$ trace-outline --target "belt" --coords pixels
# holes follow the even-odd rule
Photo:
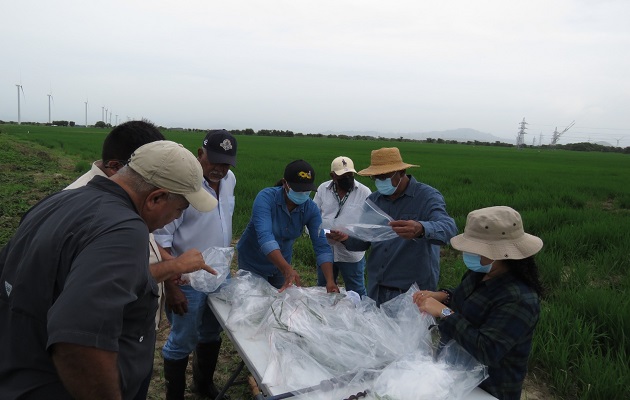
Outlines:
[[[379,285],[379,287],[389,291],[393,291],[395,292],[402,293],[406,292],[405,290],[395,287],[388,286],[384,285]]]

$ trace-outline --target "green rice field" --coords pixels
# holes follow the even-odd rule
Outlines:
[[[238,238],[248,222],[254,197],[262,188],[273,185],[281,178],[285,164],[301,157],[315,166],[317,184],[329,179],[330,163],[335,156],[344,155],[353,159],[358,170],[369,166],[370,150],[385,147],[399,147],[405,162],[420,165],[407,171],[419,180],[437,188],[445,197],[448,212],[454,217],[459,230],[463,230],[467,213],[475,209],[495,205],[510,205],[522,214],[526,231],[543,239],[544,247],[537,257],[543,282],[547,290],[530,360],[530,372],[547,385],[557,399],[630,399],[630,155],[528,148],[523,150],[512,148],[380,140],[349,140],[306,136],[282,138],[278,137],[238,136],[238,165],[233,170],[237,178],[234,235]],[[88,169],[92,161],[99,159],[102,140],[109,131],[96,128],[73,128],[0,124],[0,247],[11,237],[22,213],[45,195],[61,189]],[[456,286],[465,269],[458,252],[446,246],[442,253],[442,273],[440,286]],[[309,240],[298,241],[294,257],[302,276],[312,284],[315,280],[315,263]],[[167,139],[179,142],[195,153],[205,135],[201,132],[163,131]],[[366,178],[358,179],[374,190],[373,182]]]

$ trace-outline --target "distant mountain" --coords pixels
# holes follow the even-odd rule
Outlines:
[[[388,132],[366,131],[350,131],[338,132],[330,131],[322,132],[322,134],[329,135],[333,134],[336,135],[342,134],[350,136],[365,136],[380,137],[395,138],[402,137],[407,139],[424,140],[430,138],[434,139],[453,140],[461,142],[473,141],[490,142],[492,143],[498,141],[506,143],[514,143],[515,141],[472,129],[470,128],[459,128],[450,130],[423,132]]]

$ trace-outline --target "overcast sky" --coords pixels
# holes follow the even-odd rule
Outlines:
[[[421,132],[470,128],[513,140],[523,117],[529,123],[525,143],[530,144],[541,135],[547,144],[556,125],[561,131],[575,119],[575,124],[559,142],[604,141],[630,147],[630,1],[583,0],[472,1],[268,0],[189,1],[131,0],[87,1],[1,0],[0,9],[0,119],[17,121],[17,83],[21,83],[24,93],[21,104],[21,121],[48,122],[48,93],[53,95],[52,118],[85,124],[85,101],[88,100],[88,124],[101,120],[104,106],[112,112],[111,122],[144,117],[166,127],[245,129],[279,129],[307,133],[331,131],[377,131],[385,133]]]

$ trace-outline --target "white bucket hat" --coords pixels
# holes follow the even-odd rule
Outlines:
[[[542,240],[535,236],[525,233],[520,214],[512,208],[505,206],[494,206],[473,211],[468,214],[464,233],[453,237],[450,241],[452,247],[460,251],[480,255],[495,260],[509,259],[520,260],[531,256],[540,251],[543,246]]]

